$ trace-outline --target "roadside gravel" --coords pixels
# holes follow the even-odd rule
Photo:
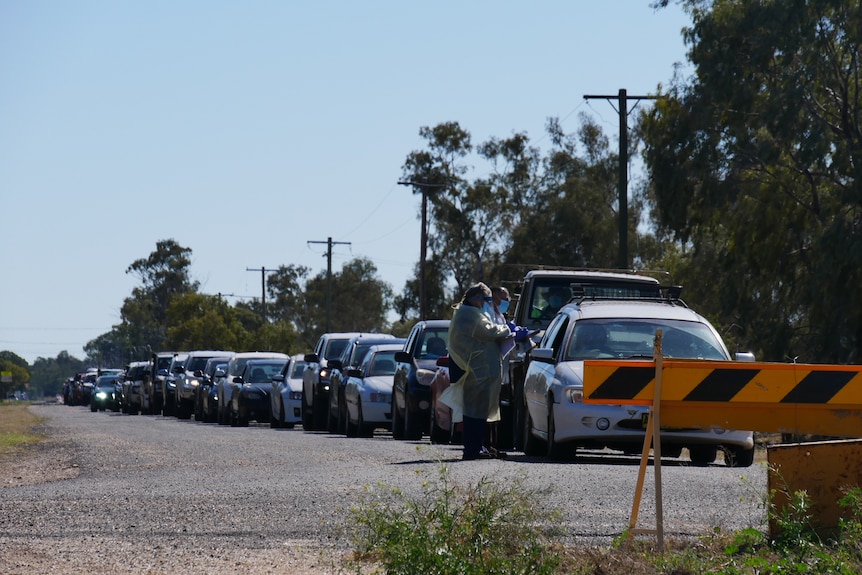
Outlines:
[[[316,575],[342,572],[343,559],[350,555],[349,510],[366,490],[382,484],[415,494],[446,465],[453,480],[467,484],[480,480],[519,481],[527,488],[541,493],[541,508],[562,510],[563,544],[607,545],[627,526],[638,472],[638,458],[584,456],[577,463],[555,464],[516,453],[506,460],[461,462],[458,448],[392,440],[388,434],[379,433],[372,439],[349,439],[342,436],[258,427],[233,428],[160,417],[88,412],[85,408],[56,405],[31,407],[45,422],[46,441],[0,463],[0,574],[94,573],[131,574],[219,573]],[[760,504],[766,490],[765,468],[757,464],[749,469],[697,468],[673,461],[662,465],[665,537],[694,538],[712,531],[763,526],[764,514]],[[655,526],[655,500],[650,471],[640,511],[640,526]]]

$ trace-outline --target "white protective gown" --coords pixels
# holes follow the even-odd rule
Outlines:
[[[449,327],[449,341],[448,346],[450,357],[465,370],[465,374],[442,393],[438,400],[452,408],[454,421],[460,421],[462,414],[469,417],[491,421],[499,421],[499,398],[502,379],[502,360],[500,343],[512,334],[507,325],[496,324],[478,308],[468,305],[457,306]]]

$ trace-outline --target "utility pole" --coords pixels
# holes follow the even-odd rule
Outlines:
[[[618,101],[619,127],[619,166],[618,170],[619,236],[619,245],[618,268],[623,269],[630,269],[628,253],[627,230],[627,224],[628,216],[627,212],[628,202],[627,194],[628,178],[628,134],[627,130],[628,100],[656,100],[657,96],[628,96],[626,89],[620,89],[617,96],[607,95],[584,95],[584,100],[597,99],[605,99],[611,102],[615,97]]]
[[[327,251],[326,255],[327,259],[327,282],[326,305],[326,321],[325,332],[329,333],[331,330],[331,312],[332,290],[332,246],[337,244],[350,245],[350,242],[333,242],[331,237],[328,237],[326,241],[308,241],[307,244],[327,244]]]
[[[251,268],[246,268],[246,271],[261,271],[261,286],[262,290],[261,294],[262,314],[263,324],[267,323],[266,305],[265,286],[265,276],[266,268],[264,267],[255,269]]]
[[[409,181],[398,181],[398,185],[412,186],[420,190],[422,196],[421,211],[421,227],[420,260],[419,295],[420,303],[420,320],[427,320],[427,298],[426,275],[427,231],[427,194],[430,189],[441,189],[447,187],[447,184],[437,184]]]

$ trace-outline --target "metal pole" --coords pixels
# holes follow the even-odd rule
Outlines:
[[[619,231],[619,244],[618,265],[620,269],[629,269],[627,231],[628,218],[627,211],[628,202],[627,195],[628,180],[627,175],[628,160],[627,137],[627,101],[625,89],[620,89],[618,97],[619,101],[619,156],[618,177]]]

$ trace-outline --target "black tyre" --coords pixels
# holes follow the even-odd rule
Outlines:
[[[727,467],[749,467],[754,463],[755,450],[754,448],[748,449],[738,446],[722,446],[725,463]]]
[[[420,414],[411,410],[408,403],[408,405],[406,405],[404,421],[404,438],[408,440],[421,440],[423,435],[424,425]]]
[[[401,440],[405,438],[405,432],[403,419],[398,409],[397,403],[393,394],[391,410],[392,422],[392,434],[394,439]]]
[[[305,391],[303,388],[302,395],[302,407],[301,411],[302,415],[302,423],[304,430],[309,431],[313,430],[313,424],[312,411],[307,402],[306,397]]]
[[[526,455],[533,456],[538,456],[544,454],[545,450],[545,446],[543,441],[535,436],[532,432],[533,425],[531,417],[525,405],[524,408],[524,419],[523,417],[524,426],[522,432],[522,440],[523,450]]]
[[[717,454],[717,447],[714,445],[697,445],[689,447],[689,452],[691,463],[696,466],[706,466],[715,461]]]
[[[547,426],[548,432],[548,436],[546,444],[546,455],[551,459],[557,461],[562,461],[574,459],[575,451],[571,445],[561,444],[555,441],[555,435],[554,404],[552,397],[548,397],[548,422]]]
[[[436,410],[434,405],[431,406],[430,427],[429,439],[432,444],[448,444],[451,439],[451,430],[445,430],[439,427],[436,420]]]

